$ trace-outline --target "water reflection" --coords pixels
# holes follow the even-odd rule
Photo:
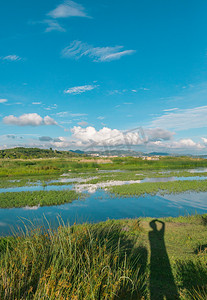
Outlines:
[[[49,185],[42,185],[41,182],[37,183],[34,185],[20,187],[6,188],[1,188],[0,193],[5,192],[10,192],[33,191],[37,191],[46,190],[48,191],[53,190],[57,190],[72,189],[78,192],[82,192],[86,191],[90,193],[95,193],[96,190],[102,188],[104,189],[108,187],[115,186],[130,184],[139,183],[144,183],[163,182],[184,181],[203,180],[207,180],[207,176],[201,176],[203,177],[198,176],[184,177],[164,177],[146,178],[139,180],[111,180],[104,182],[99,182],[95,184],[89,184],[86,182],[95,179],[99,178],[95,176],[94,177],[84,178],[86,179],[80,178],[61,178],[57,180],[53,180],[48,182]],[[55,183],[62,183],[61,185],[55,185]],[[65,183],[71,183],[71,185],[66,184],[62,184]],[[51,184],[54,183],[54,185]]]
[[[196,211],[198,214],[207,213],[207,192],[197,193],[183,193],[176,195],[153,195],[148,195],[140,197],[131,197],[125,198],[112,196],[103,190],[98,190],[92,194],[87,194],[86,200],[76,200],[71,203],[57,206],[43,207],[36,206],[32,208],[22,208],[0,209],[0,235],[11,233],[11,227],[21,226],[22,223],[21,218],[29,219],[38,224],[42,222],[44,214],[51,225],[56,227],[56,219],[59,215],[65,223],[70,222],[70,224],[77,223],[106,221],[108,218],[113,219],[131,218],[144,217],[166,217],[170,216],[175,217],[180,215],[195,214]]]

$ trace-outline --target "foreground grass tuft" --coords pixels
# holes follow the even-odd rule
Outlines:
[[[1,250],[0,263],[0,298],[3,299],[116,299],[141,299],[143,288],[144,277],[141,273],[141,266],[139,260],[139,253],[145,249],[135,247],[132,238],[127,237],[125,233],[119,225],[111,223],[107,226],[94,226],[86,225],[69,227],[65,226],[61,226],[55,231],[50,230],[43,232],[39,229],[34,230],[29,234],[22,237],[18,237],[14,239],[7,244],[3,243]]]

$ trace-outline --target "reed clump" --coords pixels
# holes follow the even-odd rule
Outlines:
[[[141,299],[144,292],[143,288],[144,284],[144,275],[141,274],[141,266],[139,262],[139,256],[133,240],[127,236],[120,226],[112,222],[109,226],[93,225],[86,224],[78,226],[59,226],[56,231],[50,230],[36,229],[22,236],[9,239],[7,243],[3,243],[0,249],[0,298],[3,299]]]

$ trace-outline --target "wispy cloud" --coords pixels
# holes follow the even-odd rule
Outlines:
[[[90,91],[98,87],[100,85],[83,85],[85,86],[80,86],[72,87],[64,91],[65,94],[73,94],[75,95],[83,93],[87,91]]]
[[[17,55],[13,54],[12,55],[8,55],[0,58],[1,60],[6,61],[12,61],[10,62],[19,61],[23,59]]]
[[[9,101],[6,99],[0,99],[0,103],[5,103]]]
[[[165,109],[162,111],[166,112],[178,110],[178,108],[173,108],[169,109]]]
[[[169,112],[153,120],[150,125],[152,127],[159,127],[163,128],[174,129],[179,131],[184,130],[196,128],[200,128],[207,127],[207,106],[200,106],[202,107],[197,107],[189,109],[183,109],[177,110],[174,112]]]
[[[43,103],[41,102],[32,102],[33,105],[41,105]]]
[[[61,112],[55,113],[57,114],[55,115],[61,118],[74,117],[78,117],[87,116],[87,114],[83,113],[72,113],[68,111],[65,111]]]
[[[141,87],[139,89],[141,90],[148,91],[151,90],[145,87]]]
[[[31,113],[27,114],[24,114],[19,117],[15,117],[14,115],[10,115],[3,118],[3,122],[6,124],[10,125],[23,126],[32,126],[51,125],[57,125],[57,122],[49,116],[46,116],[43,118],[39,115],[36,113]]]
[[[80,4],[77,3],[73,1],[69,1],[69,0],[59,5],[53,10],[48,13],[48,17],[49,16],[53,18],[60,18],[77,17],[84,17],[89,18],[89,17],[86,12],[84,7]]]
[[[84,121],[80,121],[82,122],[78,122],[78,125],[83,126],[87,126],[88,124],[88,122]]]
[[[43,23],[47,24],[47,26],[45,30],[45,32],[59,31],[60,32],[66,32],[66,29],[59,24],[56,20],[52,20],[48,19],[49,20],[45,20],[41,23]]]
[[[115,60],[117,60],[124,56],[133,54],[137,51],[133,50],[121,50],[125,47],[121,46],[109,47],[93,47],[93,46],[83,42],[75,40],[68,47],[64,48],[62,52],[62,56],[68,58],[79,59],[84,56],[87,56],[91,58],[95,62],[109,62]]]

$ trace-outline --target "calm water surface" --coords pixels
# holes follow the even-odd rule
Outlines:
[[[23,227],[24,223],[29,224],[29,220],[38,225],[43,224],[44,215],[54,229],[58,225],[57,218],[59,215],[65,223],[70,223],[95,222],[104,221],[108,219],[134,218],[139,217],[160,217],[175,216],[198,213],[200,214],[207,213],[207,192],[195,193],[196,192],[186,193],[181,193],[177,195],[154,195],[156,196],[148,195],[144,197],[131,197],[125,198],[112,196],[104,190],[97,189],[94,193],[88,194],[85,200],[77,200],[67,204],[57,206],[45,207],[22,208],[0,209],[0,235],[6,235],[11,234],[13,229],[17,229],[17,227]]]
[[[58,180],[53,180],[48,183],[54,183],[59,182],[64,183],[71,183],[71,185],[65,184],[67,185],[52,185],[42,186],[41,182],[37,183],[34,185],[25,186],[21,187],[1,188],[0,189],[0,193],[6,192],[10,192],[33,191],[38,191],[45,190],[49,191],[51,190],[55,190],[74,189],[81,192],[84,191],[90,191],[90,190],[94,191],[98,189],[99,188],[103,188],[111,186],[120,185],[130,184],[134,183],[155,182],[165,182],[182,181],[203,180],[207,180],[207,176],[198,176],[184,177],[180,176],[180,177],[176,176],[172,177],[163,177],[147,178],[140,180],[136,180],[114,181],[102,182],[95,184],[90,184],[84,183],[92,179],[96,179],[97,177],[96,176],[85,179],[81,178],[62,178]],[[73,185],[72,183],[74,182],[78,182],[80,184]]]

